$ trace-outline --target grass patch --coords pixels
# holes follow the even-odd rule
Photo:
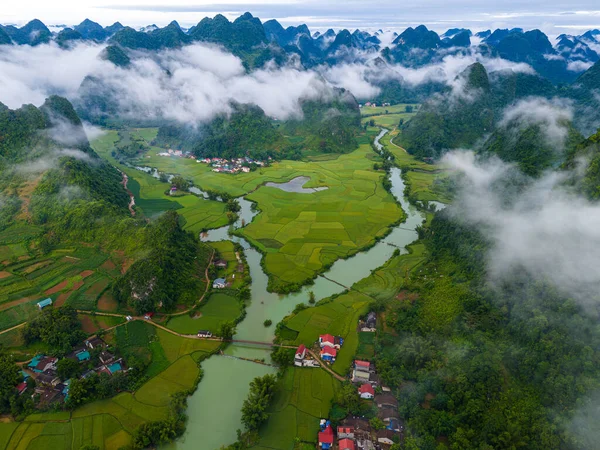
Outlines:
[[[169,320],[167,327],[181,334],[195,334],[200,330],[208,330],[216,334],[222,322],[236,320],[242,312],[242,305],[240,301],[232,296],[220,293],[216,293],[211,295],[208,299],[204,300],[197,313],[200,317],[194,318],[190,317],[188,314],[175,317]]]

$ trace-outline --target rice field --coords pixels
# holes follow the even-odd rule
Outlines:
[[[259,443],[255,448],[290,450],[294,448],[295,437],[302,442],[316,445],[320,418],[328,417],[333,397],[338,388],[340,383],[325,371],[316,369],[289,367],[280,381],[280,387],[270,409],[271,416],[261,430]]]
[[[204,229],[220,228],[228,223],[225,211],[225,205],[220,202],[205,200],[192,194],[171,198],[164,193],[170,188],[170,183],[163,183],[149,174],[121,164],[110,155],[119,139],[117,131],[108,131],[103,136],[90,143],[97,153],[128,176],[128,187],[135,198],[136,210],[152,219],[169,210],[176,210],[183,216],[185,223],[185,228],[197,233]],[[157,129],[134,129],[135,133],[147,140],[153,140]],[[145,160],[139,164],[148,165]],[[160,150],[154,147],[155,152]]]
[[[419,105],[417,104],[403,104],[396,104],[396,105],[372,107],[370,106],[363,106],[361,109],[361,114],[363,117],[366,116],[378,115],[393,114],[406,113],[406,106],[412,106],[414,111],[412,114],[414,115]]]
[[[211,331],[214,335],[218,333],[220,326],[223,322],[236,320],[241,314],[243,309],[242,303],[236,298],[230,295],[219,293],[213,293],[208,299],[204,300],[197,311],[192,313],[194,317],[187,314],[171,318],[167,324],[168,328],[182,334],[195,334],[200,330],[206,330]]]
[[[77,309],[92,310],[96,308],[98,299],[109,290],[112,282],[120,273],[122,258],[115,254],[110,255],[95,248],[83,246],[58,248],[46,255],[34,256],[28,252],[24,243],[7,243],[19,239],[23,239],[23,235],[16,234],[10,228],[0,233],[0,244],[7,248],[19,247],[20,256],[0,262],[0,330],[10,328],[33,318],[39,313],[36,303],[44,298],[51,298],[56,306],[69,305]]]

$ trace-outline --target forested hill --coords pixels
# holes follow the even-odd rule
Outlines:
[[[12,208],[3,208],[1,222],[6,225],[18,214],[37,224],[55,223],[63,219],[68,211],[72,212],[74,205],[90,202],[100,202],[108,208],[127,212],[128,197],[121,183],[121,175],[117,170],[99,158],[91,148],[80,120],[69,101],[57,96],[52,96],[39,108],[32,105],[26,105],[16,110],[10,110],[3,105],[0,109],[0,194]]]
[[[155,142],[157,145],[190,151],[199,157],[221,157],[230,158],[248,156],[264,159],[269,156],[276,159],[299,159],[305,151],[324,153],[345,153],[357,148],[356,136],[360,127],[360,112],[357,101],[347,90],[335,90],[329,99],[306,100],[301,102],[302,116],[284,121],[276,121],[266,116],[263,110],[256,106],[236,104],[232,105],[233,112],[229,116],[221,115],[208,124],[199,124],[195,126],[170,123],[161,126]]]
[[[483,66],[475,64],[457,78],[453,89],[449,89],[425,102],[416,116],[402,127],[402,134],[398,140],[412,154],[421,158],[439,158],[449,150],[460,148],[474,148],[482,153],[494,154],[504,160],[518,163],[523,171],[535,176],[548,167],[560,165],[564,160],[564,151],[571,152],[583,139],[582,133],[575,126],[583,121],[587,121],[587,126],[580,127],[584,133],[594,124],[598,124],[597,113],[582,105],[583,99],[593,98],[591,88],[583,83],[579,87],[561,91],[546,80],[536,75],[504,71],[488,74]],[[566,130],[565,137],[545,138],[543,131],[547,124],[543,114],[560,115],[555,125]],[[588,91],[588,97],[582,96],[581,102],[572,103],[568,99],[554,99],[560,95],[572,93],[575,89]],[[573,108],[575,120],[567,111]],[[510,119],[505,120],[506,114],[511,111]],[[535,116],[535,109],[540,107],[540,112]]]

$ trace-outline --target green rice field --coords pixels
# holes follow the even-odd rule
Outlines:
[[[301,442],[316,445],[320,419],[328,417],[333,396],[341,384],[325,371],[317,369],[289,367],[285,372],[283,377],[280,381],[280,387],[270,409],[271,416],[261,430],[259,444],[253,448],[290,450],[294,448],[295,437]]]
[[[176,210],[185,219],[185,228],[196,233],[204,229],[218,228],[227,224],[227,218],[225,212],[225,205],[221,202],[205,200],[197,196],[190,194],[179,197],[171,198],[164,193],[171,187],[168,183],[163,183],[149,174],[121,164],[110,155],[119,139],[117,131],[107,131],[104,135],[92,142],[92,146],[97,153],[128,176],[128,187],[135,198],[136,208],[147,217],[153,218],[169,210]],[[154,138],[157,129],[136,129],[136,133],[147,138]],[[154,153],[161,150],[153,147]],[[146,165],[146,161],[140,161],[140,164]]]
[[[192,313],[197,317],[192,317],[188,314],[178,316],[171,318],[167,324],[168,328],[182,334],[195,334],[200,330],[207,330],[217,335],[220,326],[223,322],[236,320],[241,314],[243,309],[242,303],[236,297],[222,293],[213,293],[207,300],[203,301],[197,312]]]

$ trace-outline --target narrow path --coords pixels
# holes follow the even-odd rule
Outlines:
[[[20,324],[5,330],[1,331],[0,330],[0,335],[6,333],[7,333],[14,330],[19,328],[25,326],[27,322],[24,322]]]
[[[326,363],[325,363],[311,350],[307,348],[307,352],[318,362],[323,369],[330,373],[333,377],[342,382],[346,381],[346,378],[341,376],[333,371],[330,367],[328,367]]]
[[[199,304],[203,301],[209,290],[210,286],[209,269],[213,261],[216,252],[214,248],[213,250],[210,259],[206,267],[205,271],[205,275],[206,287],[204,292],[202,296],[197,300],[193,306],[186,310],[175,313],[167,314],[163,314],[166,316],[173,317],[182,315],[188,313]]]

